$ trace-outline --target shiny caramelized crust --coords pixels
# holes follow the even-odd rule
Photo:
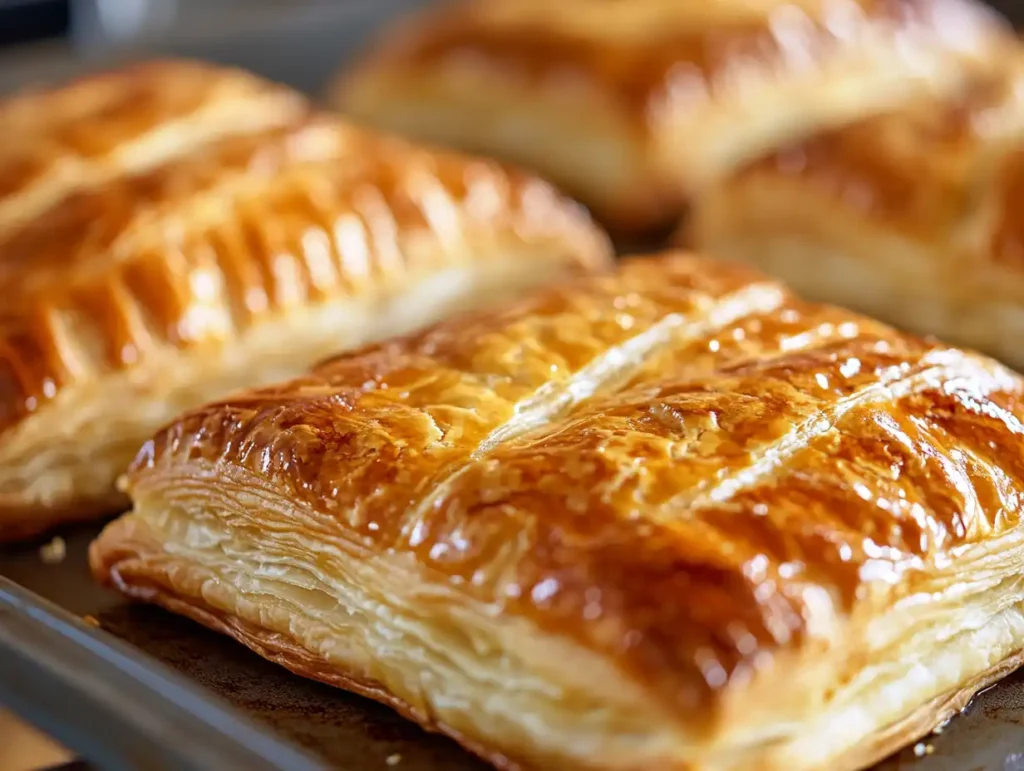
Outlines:
[[[464,319],[328,361],[301,378],[188,412],[142,449],[126,481],[135,510],[107,527],[90,551],[96,577],[133,597],[153,601],[219,629],[296,672],[366,693],[456,737],[501,766],[542,768],[786,770],[859,768],[934,727],[978,689],[1014,665],[1024,644],[1024,533],[1019,525],[1024,474],[1022,380],[988,359],[901,334],[850,312],[798,301],[776,282],[746,270],[679,254],[626,262],[617,276],[579,279],[500,311]]]
[[[224,137],[287,125],[309,109],[305,99],[295,92],[241,72],[190,61],[154,61],[89,76],[60,87],[39,91],[27,91],[0,102],[0,123],[5,133],[0,151],[0,232],[39,216],[68,195],[118,178],[156,168],[196,147]]]
[[[784,279],[810,298],[843,304],[913,330],[981,349],[1021,369],[1024,364],[1019,342],[1024,331],[1024,230],[1020,210],[1024,195],[1024,62],[1018,54],[999,75],[981,78],[956,99],[928,99],[779,150],[749,165],[711,190],[697,203],[682,239],[717,256],[748,262]]]
[[[0,540],[42,529],[59,519],[86,517],[121,504],[112,484],[148,434],[182,410],[235,389],[299,374],[318,358],[381,336],[404,332],[467,306],[479,305],[562,273],[599,268],[608,260],[608,245],[580,211],[543,183],[485,161],[434,152],[350,127],[334,118],[312,114],[302,97],[246,75],[187,63],[160,63],[96,77],[57,91],[22,96],[0,106],[5,138],[0,157],[0,355]]]
[[[392,31],[360,66],[340,78],[330,94],[334,103],[370,124],[510,159],[538,169],[576,195],[617,229],[643,228],[673,220],[688,197],[736,165],[786,141],[878,111],[919,93],[946,93],[959,87],[966,72],[988,68],[1016,43],[988,11],[965,0],[721,0],[714,2],[680,2],[676,0],[468,0],[428,11]]]

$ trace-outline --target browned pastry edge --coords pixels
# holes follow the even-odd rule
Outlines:
[[[130,525],[127,542],[135,546],[122,545],[118,551],[97,548],[99,542],[92,542],[89,551],[90,566],[95,577],[104,584],[116,589],[132,599],[158,605],[169,611],[186,617],[216,632],[227,635],[264,658],[282,666],[295,674],[352,692],[386,705],[427,731],[447,735],[469,751],[486,760],[502,771],[529,771],[525,767],[496,752],[492,752],[443,722],[429,716],[393,695],[377,682],[345,675],[321,657],[316,656],[283,635],[269,632],[257,626],[218,610],[198,597],[182,598],[164,589],[162,571],[147,568],[143,561],[148,556],[163,553],[160,545]]]
[[[446,735],[503,771],[530,771],[530,767],[484,747],[436,718],[425,714],[391,693],[380,683],[344,674],[323,658],[315,655],[283,634],[272,632],[219,610],[197,595],[185,597],[166,590],[166,571],[146,563],[147,558],[165,554],[160,544],[134,522],[122,519],[111,526],[126,530],[116,548],[111,550],[109,540],[99,549],[99,541],[92,542],[89,552],[90,568],[98,581],[119,591],[132,600],[155,604],[235,640],[264,658],[284,667],[293,673],[370,698],[393,709],[425,730]],[[966,685],[933,698],[902,719],[886,727],[846,754],[841,765],[829,767],[829,771],[853,771],[871,766],[928,734],[966,708],[978,693],[1024,665],[1024,649],[968,681]],[[687,771],[685,766],[675,771]]]
[[[1024,650],[1021,650],[985,672],[978,675],[958,690],[938,696],[903,719],[889,726],[878,734],[873,739],[847,755],[845,765],[832,771],[853,770],[871,766],[916,740],[924,737],[965,709],[977,694],[1024,665]]]

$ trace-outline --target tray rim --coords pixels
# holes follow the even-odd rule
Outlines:
[[[202,771],[213,768],[244,768],[248,771],[320,771],[328,766],[288,741],[247,718],[211,692],[142,651],[83,620],[7,578],[0,575],[0,702],[72,751],[100,767],[114,771],[137,769],[141,757],[152,771]]]

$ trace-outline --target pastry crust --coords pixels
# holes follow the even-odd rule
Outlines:
[[[538,180],[487,161],[429,150],[354,128],[333,117],[313,113],[302,97],[245,74],[192,63],[162,62],[91,78],[59,90],[21,96],[0,105],[5,138],[0,157],[0,400],[0,540],[33,534],[59,521],[92,517],[126,503],[113,487],[143,440],[180,411],[238,388],[289,377],[337,350],[411,329],[565,274],[602,268],[610,259],[609,245],[580,209]]]
[[[148,172],[217,139],[289,125],[310,109],[305,99],[298,93],[240,71],[183,60],[146,62],[89,76],[58,87],[20,93],[0,101],[0,122],[6,134],[0,150],[0,230],[4,231],[40,216],[66,196],[131,174]]]
[[[991,68],[1016,42],[987,9],[964,0],[733,0],[712,2],[559,0],[469,0],[430,10],[390,31],[365,60],[339,78],[328,95],[333,103],[371,125],[508,159],[536,169],[588,204],[597,215],[619,232],[640,231],[673,222],[692,195],[738,164],[775,146],[889,107],[919,93],[945,94],[960,87],[967,72]]]
[[[999,75],[980,79],[956,99],[930,99],[782,148],[747,166],[709,191],[696,205],[680,239],[715,256],[742,261],[784,279],[805,296],[850,307],[906,328],[984,351],[1021,370],[1024,364],[1020,341],[1024,331],[1024,231],[1020,214],[1024,183],[1024,63],[1018,54]]]
[[[1024,385],[1017,375],[982,357],[902,334],[850,312],[799,302],[779,284],[745,269],[678,254],[625,262],[617,276],[578,279],[514,305],[324,362],[306,376],[191,411],[157,434],[141,451],[126,479],[135,509],[107,527],[90,549],[94,575],[132,597],[161,604],[233,637],[294,671],[369,695],[509,768],[663,769],[792,771],[859,768],[935,727],[977,690],[1015,665],[1024,646],[1024,533],[1020,521],[1024,464],[1015,448],[1024,429]]]

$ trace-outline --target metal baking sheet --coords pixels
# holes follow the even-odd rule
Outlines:
[[[253,771],[327,771],[323,762],[252,721],[195,682],[110,635],[0,575],[0,698],[20,713],[57,734],[108,771],[133,771],[143,766],[149,771],[200,771],[235,768]]]

